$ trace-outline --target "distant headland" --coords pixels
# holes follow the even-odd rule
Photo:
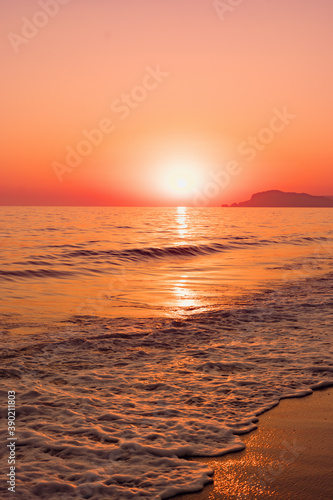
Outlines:
[[[285,192],[277,190],[271,190],[257,193],[252,195],[251,199],[243,202],[231,204],[230,207],[333,207],[333,196],[315,196],[305,193],[301,193]],[[221,207],[229,207],[229,205],[224,205]]]

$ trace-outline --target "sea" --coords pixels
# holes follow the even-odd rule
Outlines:
[[[242,435],[258,427],[258,416],[278,404],[281,399],[306,395],[333,384],[332,339],[333,313],[333,210],[324,208],[246,208],[0,207],[0,224],[1,416],[5,424],[0,431],[2,470],[0,497],[7,498],[8,478],[15,481],[15,499],[159,500],[198,490],[213,480],[213,471],[192,457],[216,456],[243,449]],[[8,442],[13,448],[15,470],[10,469]]]

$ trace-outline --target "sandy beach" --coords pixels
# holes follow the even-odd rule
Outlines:
[[[333,387],[325,390],[320,390],[307,397],[282,400],[278,406],[259,417],[258,429],[243,437],[246,447],[244,451],[212,459],[199,458],[196,460],[209,464],[214,470],[214,482],[205,487],[203,491],[194,494],[178,495],[176,500],[259,499],[274,498],[288,500],[327,500],[333,498],[333,459],[332,455],[333,441],[332,424],[333,406]]]

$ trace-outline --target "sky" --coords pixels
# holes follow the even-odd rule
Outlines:
[[[1,112],[1,169],[0,204],[5,205],[217,206],[247,199],[255,192],[273,189],[333,196],[332,151],[333,97],[332,31],[333,5],[332,0],[212,0],[13,0],[1,4],[0,29],[0,52],[2,63],[2,77],[0,81]]]

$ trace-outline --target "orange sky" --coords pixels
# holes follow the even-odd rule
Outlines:
[[[2,6],[0,47],[2,63],[1,93],[2,105],[1,144],[2,163],[1,204],[118,205],[216,205],[247,199],[255,191],[275,189],[333,195],[332,155],[333,77],[332,51],[333,43],[333,2],[329,0],[245,0],[232,8],[232,1],[219,2],[229,6],[225,13],[217,9],[213,1],[207,0],[14,0]]]

